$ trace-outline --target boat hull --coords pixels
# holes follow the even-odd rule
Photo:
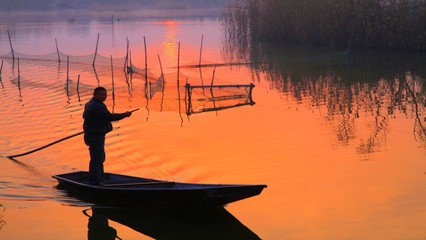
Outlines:
[[[198,184],[170,182],[129,176],[109,173],[105,173],[106,179],[103,185],[97,186],[88,184],[88,172],[76,172],[63,174],[52,176],[59,181],[58,188],[65,190],[70,194],[82,200],[101,204],[116,205],[132,207],[143,207],[152,206],[163,207],[196,206],[204,206],[223,205],[254,196],[259,195],[267,185],[216,184]]]

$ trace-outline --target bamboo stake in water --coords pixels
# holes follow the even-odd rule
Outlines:
[[[80,82],[80,74],[78,74],[77,85],[76,92],[77,90],[78,101],[80,102],[79,86]]]
[[[113,64],[113,58],[111,54],[111,65],[112,81],[112,95],[114,101],[115,99],[115,92],[114,79]]]
[[[67,75],[66,82],[66,86],[67,94],[68,92],[69,88],[68,90],[69,75],[69,56],[67,56]]]
[[[148,89],[148,77],[147,64],[148,66],[147,61],[147,53],[146,40],[145,36],[143,37],[144,41],[144,49],[145,65],[145,95],[146,99],[148,99],[150,88],[150,86]]]
[[[130,68],[129,72],[132,73],[133,73],[132,65],[133,67],[132,60],[132,54],[130,49],[129,51],[129,67],[130,65],[129,69]]]
[[[183,125],[183,119],[181,111],[181,107],[180,90],[180,83],[179,85],[180,77],[180,43],[179,41],[178,48],[178,63],[177,80],[177,85],[178,99],[178,103],[179,115],[181,119],[181,128]]]
[[[124,66],[124,72],[127,73],[129,72],[127,72],[128,66],[129,50],[129,46],[130,42],[128,39],[128,37],[126,37],[126,54]]]
[[[180,41],[178,44],[178,57],[177,62],[178,60],[177,73],[177,84],[179,88],[179,84],[180,70]]]
[[[9,30],[7,30],[9,41],[11,49],[13,60],[15,59],[14,51],[11,39],[10,35]]]
[[[19,91],[21,91],[21,87],[20,80],[21,76],[20,78],[20,63],[19,58],[17,58],[18,68],[18,87]]]
[[[212,78],[211,84],[209,85],[213,86],[215,76],[216,66],[215,64],[214,68]]]
[[[201,43],[200,51],[199,60],[199,67],[201,67],[202,52],[203,46],[203,36],[202,34]]]
[[[1,61],[0,72],[0,82],[2,79],[2,74],[3,64],[3,60]]]
[[[147,64],[148,66],[147,61],[147,52],[146,41],[145,36],[143,37],[144,41],[144,46],[145,62],[145,78],[146,82],[148,81],[147,70]]]
[[[157,55],[158,57],[160,68],[161,72],[161,76],[164,76],[163,72],[162,63],[159,55]]]
[[[163,108],[164,93],[165,89],[165,80],[164,76],[163,69],[160,57],[158,54],[158,58],[160,66],[161,73],[162,83],[162,95],[160,107],[160,112],[162,112]]]
[[[61,62],[59,49],[58,46],[57,40],[55,37],[56,51],[57,49],[58,63],[60,63]]]
[[[95,63],[97,54],[99,41],[100,35],[100,33],[98,33],[96,46],[95,51],[93,62],[93,64],[91,65],[95,66]]]

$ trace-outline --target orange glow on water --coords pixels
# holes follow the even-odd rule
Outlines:
[[[161,21],[161,25],[162,24],[169,26],[175,27],[176,25],[180,23],[180,22],[175,20],[169,19],[167,20]]]
[[[178,29],[179,22],[172,20],[167,20],[162,22],[162,24],[164,24],[166,28],[162,44],[164,53],[162,53],[166,56],[166,60],[169,66],[173,64],[177,65],[177,61],[176,60],[177,56],[178,42],[176,36]]]

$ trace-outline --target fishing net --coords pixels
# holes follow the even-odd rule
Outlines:
[[[223,109],[254,104],[250,93],[255,85],[226,85],[223,79],[213,79],[218,85],[211,85],[213,80],[209,79],[208,84],[203,79],[203,75],[209,75],[212,71],[210,65],[197,68],[176,68],[175,73],[161,74],[156,74],[147,68],[139,67],[132,63],[128,56],[117,58],[104,56],[100,54],[93,54],[81,56],[71,55],[58,51],[57,53],[53,53],[41,55],[30,55],[17,52],[0,55],[1,59],[11,66],[12,71],[6,74],[11,81],[19,90],[27,88],[45,88],[65,93],[70,102],[77,101],[90,97],[95,87],[102,86],[112,93],[112,100],[121,99],[134,103],[134,107],[144,106],[149,111],[172,111],[190,114]]]
[[[187,84],[185,87],[185,91],[187,99],[189,104],[186,110],[187,115],[212,111],[216,111],[225,109],[247,105],[253,105],[252,92],[254,86],[253,84],[241,85],[216,85],[206,86],[202,85],[194,86]]]

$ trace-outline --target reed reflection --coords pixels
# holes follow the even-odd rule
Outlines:
[[[100,236],[104,239],[111,239],[118,238],[118,236],[125,237],[125,233],[118,232],[113,228],[109,226],[109,220],[119,223],[145,235],[157,239],[260,239],[257,235],[239,221],[231,214],[223,208],[178,209],[130,209],[102,207],[91,207],[92,215],[88,213],[89,209],[83,211],[84,214],[89,217],[88,232],[89,239],[95,239]]]
[[[291,96],[295,104],[302,105],[306,108],[323,115],[334,131],[337,145],[348,145],[356,139],[361,139],[355,150],[360,154],[369,154],[380,150],[386,141],[387,129],[393,119],[406,118],[412,120],[412,131],[415,139],[425,148],[426,142],[426,117],[426,87],[424,83],[426,56],[417,54],[403,53],[381,53],[347,50],[337,51],[328,49],[293,46],[278,46],[274,44],[263,46],[253,46],[249,49],[246,45],[236,42],[228,44],[227,49],[233,51],[233,55],[240,57],[250,58],[250,62],[264,61],[261,66],[253,67],[256,73],[266,68],[266,77],[273,89]],[[357,126],[366,123],[363,129],[368,128],[368,133],[362,133]]]

